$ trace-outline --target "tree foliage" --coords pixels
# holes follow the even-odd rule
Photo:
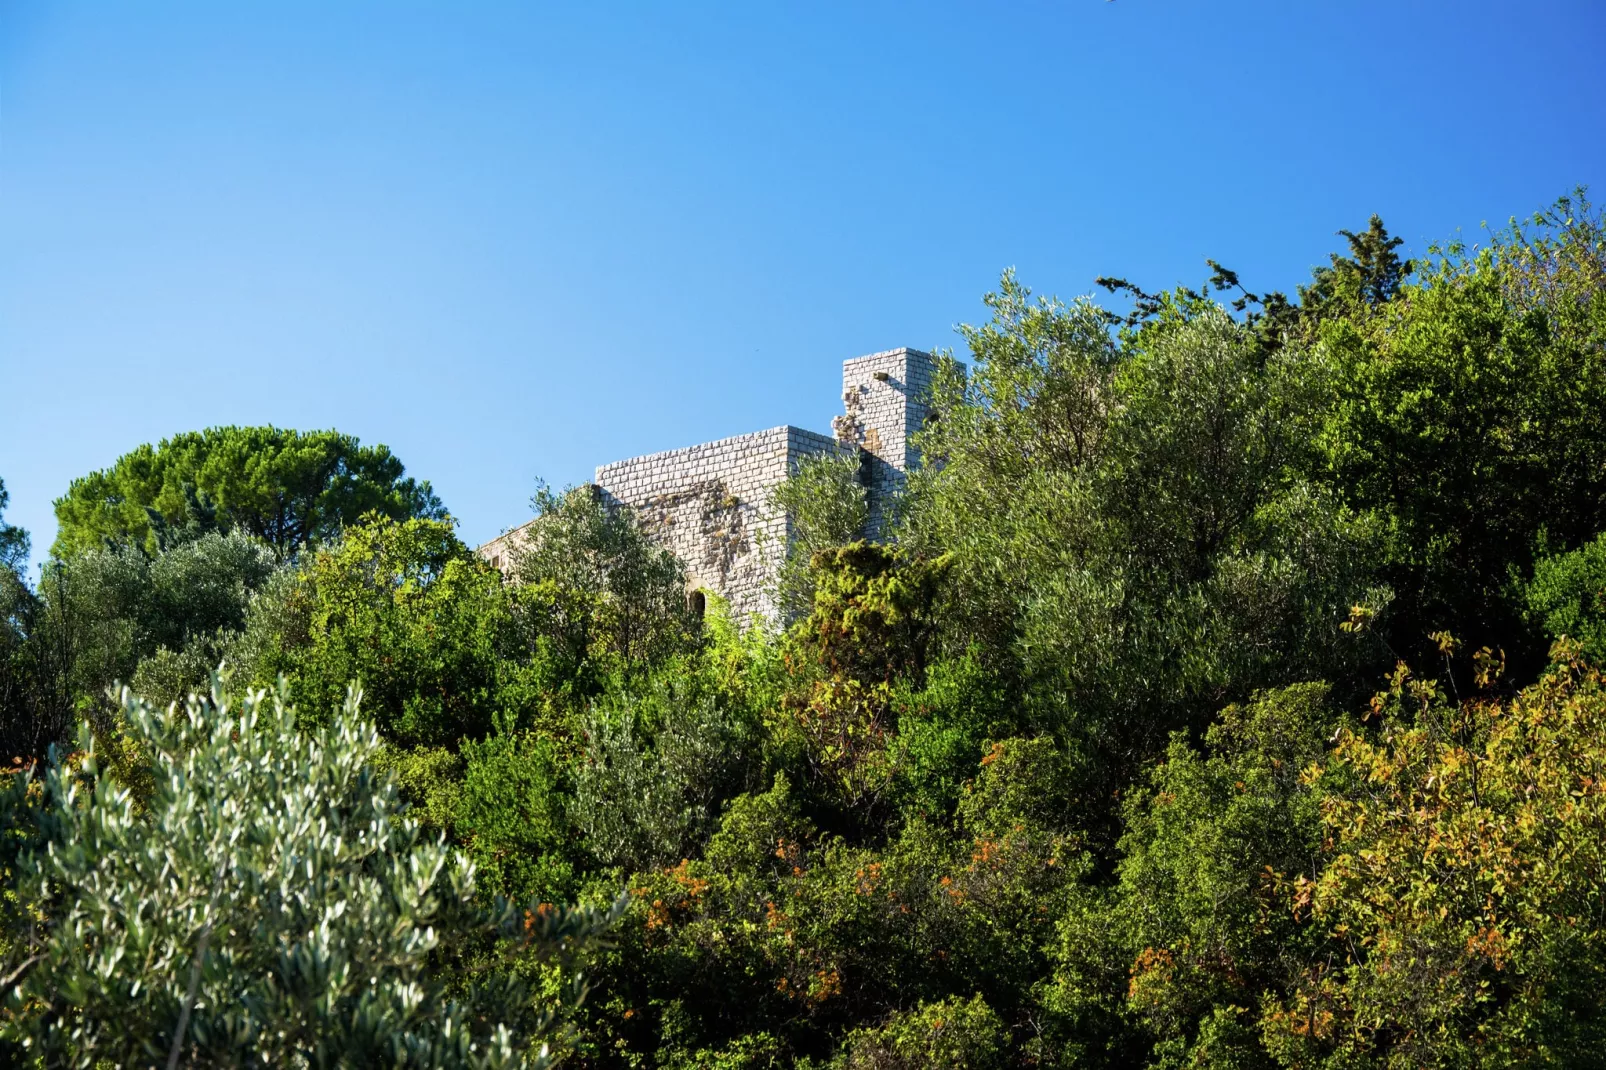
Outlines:
[[[396,521],[376,516],[348,529],[340,542],[316,551],[274,595],[277,603],[253,606],[254,623],[270,633],[262,638],[247,633],[255,659],[248,668],[264,684],[282,674],[292,681],[292,700],[312,718],[328,716],[352,680],[362,687],[376,723],[387,737],[404,746],[451,744],[464,737],[481,737],[490,730],[499,699],[499,645],[510,625],[510,609],[498,573],[459,542],[449,521],[422,519]]]
[[[3,479],[0,479],[0,569],[20,574],[26,563],[30,546],[30,540],[26,531],[16,526],[5,523],[3,519],[4,511],[9,501],[9,493],[5,487]]]
[[[302,432],[272,427],[228,427],[178,434],[155,445],[143,445],[119,458],[111,467],[74,480],[67,493],[55,503],[59,531],[53,553],[66,558],[110,543],[156,549],[167,529],[238,530],[263,541],[284,558],[311,542],[330,539],[365,513],[377,512],[394,519],[443,517],[445,511],[428,484],[405,476],[402,463],[384,446],[363,446],[356,438],[333,431]]]
[[[1606,665],[1606,535],[1600,535],[1572,552],[1546,556],[1536,562],[1532,578],[1522,589],[1530,621],[1537,623],[1552,640],[1567,638],[1574,640],[1593,663]]]
[[[49,563],[41,577],[40,594],[50,611],[44,623],[51,636],[66,648],[70,668],[69,689],[77,695],[101,698],[114,681],[141,677],[143,682],[163,684],[149,694],[166,702],[182,698],[184,686],[201,687],[236,632],[243,627],[253,594],[266,585],[276,568],[271,549],[238,531],[225,534],[212,531],[176,543],[153,555],[136,546],[107,547]]]
[[[553,639],[579,657],[602,658],[624,666],[651,664],[685,650],[699,624],[687,601],[684,568],[671,553],[648,540],[628,511],[609,506],[593,488],[573,488],[559,495],[542,486],[531,501],[537,517],[523,528],[512,555],[515,579],[553,607],[542,629]]]
[[[47,621],[50,607],[29,586],[24,571],[29,545],[28,533],[0,520],[0,755],[0,763],[9,758],[38,757],[65,732],[69,720],[65,665],[59,636],[50,636]],[[0,479],[0,514],[9,499]]]
[[[1086,778],[1108,777],[1103,792],[1116,791],[1177,727],[1200,728],[1213,711],[1260,688],[1353,671],[1377,653],[1337,628],[1355,604],[1381,609],[1390,597],[1368,569],[1379,534],[1375,520],[1346,506],[1317,476],[1315,444],[1332,381],[1331,365],[1321,353],[1290,345],[1268,356],[1245,327],[1196,297],[1170,303],[1165,314],[1116,340],[1093,304],[1038,300],[1006,274],[986,325],[962,328],[976,361],[968,375],[952,364],[939,379],[935,402],[943,417],[922,435],[922,449],[938,462],[918,475],[903,540],[950,563],[939,634],[949,653],[977,644],[999,673],[1014,680],[1030,725],[1061,734],[1087,760]]]
[[[1606,301],[1600,286],[1606,227],[1586,204],[1564,205],[1566,223],[1541,214],[1538,234],[1513,226],[1473,253],[1454,243],[1395,300],[1358,319],[1335,321],[1322,334],[1339,370],[1337,392],[1325,432],[1332,484],[1354,507],[1377,515],[1392,533],[1383,574],[1409,614],[1401,623],[1417,644],[1432,631],[1449,630],[1475,644],[1512,642],[1522,609],[1510,580],[1530,573],[1538,553],[1574,550],[1606,527],[1606,334]],[[1531,670],[1543,662],[1545,645],[1511,650]]]

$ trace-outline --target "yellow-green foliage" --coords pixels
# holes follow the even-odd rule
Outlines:
[[[1579,660],[1577,647],[1561,643],[1541,680],[1509,698],[1494,692],[1452,703],[1439,689],[1400,672],[1374,706],[1388,721],[1380,736],[1345,729],[1328,760],[1327,777],[1343,779],[1322,798],[1326,864],[1317,875],[1296,880],[1291,908],[1331,934],[1336,954],[1306,967],[1288,998],[1268,1004],[1265,1026],[1269,1047],[1296,1062],[1326,1058],[1338,1066],[1371,1056],[1393,1065],[1582,1065],[1599,1055],[1606,1030],[1598,1012],[1606,962],[1606,675]],[[1493,685],[1496,664],[1484,660],[1484,683]]]

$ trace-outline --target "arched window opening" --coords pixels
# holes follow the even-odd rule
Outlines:
[[[706,596],[704,591],[700,589],[694,589],[688,596],[688,608],[691,614],[697,621],[701,621],[704,617],[706,609]]]

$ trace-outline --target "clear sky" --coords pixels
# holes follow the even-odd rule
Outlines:
[[[473,543],[525,518],[534,481],[580,482],[600,463],[785,423],[826,431],[839,403],[841,359],[884,348],[954,346],[953,324],[983,317],[979,298],[1011,264],[1034,289],[1073,297],[1111,273],[1154,287],[1203,280],[1207,255],[1233,266],[1251,288],[1291,288],[1374,211],[1412,248],[1536,209],[1581,182],[1606,199],[1606,5],[1597,0],[1195,3],[1165,0],[878,4],[811,2],[600,4],[354,2],[75,3],[4,0],[0,4],[0,475],[13,495],[6,519],[33,532],[36,562],[55,533],[50,504],[74,478],[173,432],[227,423],[336,428],[392,447],[415,475],[430,479]]]

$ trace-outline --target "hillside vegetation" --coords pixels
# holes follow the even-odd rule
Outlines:
[[[1102,279],[1108,299],[1042,300],[1008,272],[962,340],[967,364],[944,356],[915,472],[886,543],[868,543],[854,466],[816,461],[778,493],[801,535],[776,595],[796,618],[776,634],[690,609],[678,562],[586,493],[538,493],[531,538],[506,578],[466,548],[433,492],[387,451],[334,433],[215,427],[144,447],[73,483],[57,506],[61,534],[35,583],[22,574],[27,535],[0,522],[0,733],[11,770],[0,793],[0,1045],[21,1065],[575,1066],[603,1068],[1452,1067],[1606,1066],[1606,384],[1606,224],[1579,192],[1523,223],[1409,263],[1376,217],[1294,293],[1256,292],[1220,263],[1197,289]]]

